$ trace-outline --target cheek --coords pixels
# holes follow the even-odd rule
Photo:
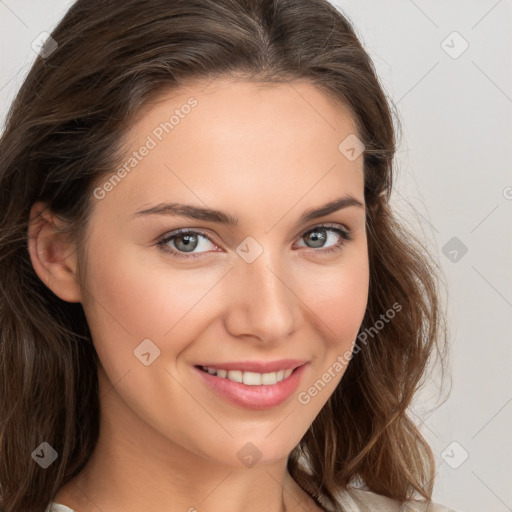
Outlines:
[[[318,273],[314,279],[315,285],[313,290],[309,287],[309,295],[308,304],[312,304],[311,308],[319,319],[318,323],[322,329],[326,345],[330,347],[349,347],[356,337],[365,313],[368,299],[369,283],[369,273],[367,260],[363,257],[355,264],[343,263],[338,267],[332,267],[322,274]]]
[[[193,270],[189,272],[174,268],[162,258],[147,255],[148,251],[137,248],[123,250],[122,245],[115,247],[114,243],[100,243],[97,242],[88,263],[87,299],[82,303],[98,353],[105,368],[109,366],[118,373],[140,365],[133,352],[143,340],[149,339],[159,348],[161,357],[159,363],[167,359],[171,365],[176,355],[185,348],[187,339],[193,339],[201,333],[209,318],[208,302],[205,298],[222,276],[225,268],[218,272]]]
[[[311,320],[322,339],[314,347],[314,361],[309,376],[304,382],[297,395],[298,403],[309,411],[309,418],[315,417],[320,411],[334,391],[343,377],[351,358],[355,341],[365,314],[368,299],[369,273],[367,258],[362,254],[355,264],[349,264],[347,260],[342,264],[315,278],[314,294],[311,290],[308,304],[313,304]]]

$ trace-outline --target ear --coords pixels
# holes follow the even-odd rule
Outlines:
[[[45,203],[35,202],[32,207],[30,212],[28,232],[28,247],[31,260],[35,271],[44,284],[60,298],[68,302],[81,302],[82,298],[76,274],[77,263],[76,250],[75,246],[65,241],[63,235],[56,229],[63,226],[62,222],[50,211]]]

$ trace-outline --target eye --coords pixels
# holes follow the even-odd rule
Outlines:
[[[173,256],[180,258],[200,258],[201,256],[193,251],[198,248],[203,249],[207,252],[209,243],[216,247],[207,235],[202,232],[182,229],[179,230],[168,235],[158,241],[157,245],[164,251],[169,253]],[[168,243],[172,243],[174,248],[170,247]]]
[[[184,229],[180,229],[163,237],[157,242],[157,246],[163,251],[172,255],[173,257],[191,259],[198,259],[203,257],[203,254],[209,252],[208,244],[212,244],[214,250],[219,248],[211,240],[207,234],[200,231]],[[311,249],[322,249],[313,251],[324,254],[341,250],[344,244],[352,240],[351,232],[336,225],[332,226],[328,225],[318,225],[302,234],[301,239],[306,239]],[[194,252],[197,248],[204,250]],[[332,245],[325,245],[332,241]]]
[[[336,225],[333,226],[329,225],[319,225],[304,233],[301,238],[306,240],[310,244],[305,246],[316,249],[320,248],[325,250],[316,251],[314,252],[327,253],[341,250],[342,246],[346,243],[352,240],[351,232]],[[330,242],[334,243],[331,245],[327,244]]]

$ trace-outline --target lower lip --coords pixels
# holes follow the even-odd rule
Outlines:
[[[195,367],[194,369],[208,386],[217,394],[228,401],[236,405],[251,409],[264,409],[278,406],[288,399],[298,387],[302,375],[308,363],[306,363],[295,369],[289,377],[272,385],[246,385],[242,383],[238,383],[228,379],[215,376]]]

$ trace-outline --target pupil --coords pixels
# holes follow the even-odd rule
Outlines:
[[[183,235],[179,236],[181,237],[176,238],[175,244],[180,250],[183,249],[187,252],[191,252],[192,251],[196,248],[197,244],[197,237],[192,234],[187,234]],[[183,243],[183,247],[180,247],[180,242],[181,240],[182,242],[181,243]]]
[[[323,241],[324,243],[326,238],[325,235],[325,229],[320,230],[314,231],[309,234],[310,241],[312,241],[314,245],[314,247],[322,247],[323,243]]]

